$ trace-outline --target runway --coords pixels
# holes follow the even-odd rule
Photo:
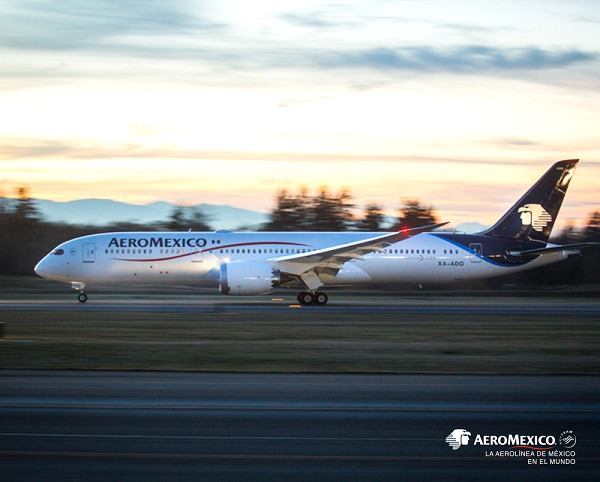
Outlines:
[[[416,298],[400,296],[361,296],[353,297],[345,293],[333,297],[326,306],[300,306],[292,296],[279,297],[228,297],[211,295],[191,296],[176,296],[142,295],[138,296],[100,295],[93,297],[86,303],[78,303],[74,297],[61,296],[56,299],[38,299],[30,297],[10,298],[0,299],[0,311],[49,311],[82,312],[226,313],[287,313],[298,310],[309,313],[352,314],[419,314],[442,315],[467,314],[480,315],[545,315],[554,316],[585,315],[600,316],[600,303],[595,299],[558,299],[552,296],[531,298],[521,298],[496,296],[490,297],[453,297],[449,295],[442,297],[420,297]]]
[[[430,480],[593,480],[600,465],[600,377],[488,376],[211,374],[148,372],[0,371],[0,456],[3,480]],[[488,450],[505,450],[509,447],[486,447],[474,444],[476,435],[498,435],[553,436],[562,456],[538,455],[487,455]],[[470,431],[470,443],[453,451],[445,437],[458,428]],[[577,441],[567,454],[559,436],[571,430]],[[550,459],[574,461],[568,465],[549,464]]]

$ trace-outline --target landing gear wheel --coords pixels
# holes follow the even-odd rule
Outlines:
[[[314,302],[319,305],[324,305],[328,302],[328,297],[325,293],[318,291],[314,293]]]
[[[301,292],[298,296],[297,298],[299,302],[303,305],[308,305],[313,303],[315,299],[312,293],[308,292]]]
[[[82,303],[86,302],[88,298],[87,294],[83,293],[80,293],[78,296],[78,301]]]

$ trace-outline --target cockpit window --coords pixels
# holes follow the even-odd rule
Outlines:
[[[59,256],[64,254],[64,250],[62,249],[58,249],[56,250],[55,250],[53,254],[55,255],[59,255]]]

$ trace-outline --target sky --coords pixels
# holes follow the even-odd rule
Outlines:
[[[387,1],[191,0],[85,0],[6,0],[0,4],[0,194],[11,196],[17,186],[28,186],[32,197],[64,201],[86,198],[106,198],[140,204],[161,200],[186,204],[225,204],[267,212],[273,207],[277,191],[307,189],[313,194],[323,185],[333,192],[349,189],[358,208],[375,201],[394,215],[404,199],[416,199],[434,207],[441,221],[492,224],[557,160],[581,158],[558,223],[582,225],[592,211],[600,209],[600,5],[590,0]]]

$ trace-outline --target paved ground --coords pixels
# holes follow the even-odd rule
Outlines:
[[[437,297],[412,299],[403,297],[351,297],[341,294],[325,306],[300,306],[294,299],[255,297],[229,297],[206,295],[192,298],[179,296],[164,297],[147,295],[134,297],[99,296],[85,303],[80,303],[73,299],[43,300],[31,298],[19,299],[0,299],[0,311],[55,311],[78,312],[154,312],[177,313],[288,313],[299,309],[309,313],[362,314],[418,314],[441,315],[451,314],[510,315],[550,315],[554,316],[583,315],[591,315],[600,316],[600,301],[591,300],[545,299],[541,298],[525,299],[509,297],[477,298],[466,297],[454,298],[441,298]]]
[[[3,480],[443,480],[594,480],[600,467],[600,377],[339,375],[216,374],[113,372],[10,371],[0,371],[0,459]],[[474,445],[476,435],[551,435],[557,441],[535,449]],[[459,428],[470,431],[470,444],[455,451],[445,442],[447,435]],[[572,431],[577,445],[567,450],[559,438],[564,431]],[[502,450],[512,452],[505,456],[488,454]]]

